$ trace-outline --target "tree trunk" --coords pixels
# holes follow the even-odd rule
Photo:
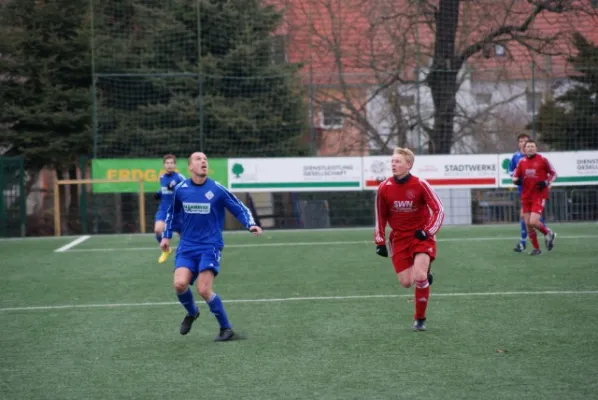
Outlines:
[[[434,123],[433,130],[430,134],[430,142],[429,153],[434,154],[449,154],[453,143],[453,136],[454,130],[453,125],[456,107],[456,94],[458,89],[457,76],[462,64],[456,58],[456,33],[458,28],[460,0],[440,0],[435,16],[436,27],[434,57],[427,80],[432,95],[434,106]]]
[[[429,75],[434,78],[429,80],[429,85],[432,95],[434,107],[434,123],[433,130],[430,134],[430,138],[429,150],[430,154],[450,154],[451,148],[453,143],[454,121],[456,106],[456,94],[458,89],[457,78],[457,71],[443,71],[435,70]]]

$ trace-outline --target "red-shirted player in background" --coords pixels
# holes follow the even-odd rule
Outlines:
[[[428,183],[410,174],[415,155],[409,149],[395,148],[391,161],[393,177],[387,179],[379,186],[376,199],[376,222],[375,233],[376,253],[383,257],[391,256],[394,267],[402,287],[409,288],[415,283],[415,312],[413,329],[417,331],[425,330],[426,311],[432,278],[429,267],[436,255],[436,246],[435,235],[443,224],[444,215],[442,203]],[[392,230],[386,247],[385,230],[387,222]]]
[[[517,185],[522,185],[521,204],[522,204],[521,213],[522,217],[526,223],[529,237],[534,249],[529,253],[533,256],[541,254],[537,236],[536,229],[540,231],[545,237],[545,243],[548,250],[552,250],[556,234],[546,227],[540,220],[544,209],[546,199],[548,199],[549,189],[551,184],[556,178],[557,174],[550,162],[543,156],[537,153],[536,141],[528,140],[525,146],[526,157],[521,159],[517,165],[513,175],[513,182]]]

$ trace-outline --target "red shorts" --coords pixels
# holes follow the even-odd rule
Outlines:
[[[529,213],[533,213],[542,214],[545,206],[546,198],[539,196],[534,197],[521,200],[522,212],[523,214]]]
[[[422,241],[416,238],[414,232],[391,232],[388,245],[394,268],[397,274],[413,266],[415,255],[419,253],[424,253],[429,255],[431,263],[435,259],[436,253],[436,242],[434,236]]]

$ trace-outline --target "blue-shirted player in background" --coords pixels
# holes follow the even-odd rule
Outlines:
[[[219,272],[222,248],[224,247],[223,234],[226,208],[254,235],[260,235],[262,230],[255,222],[248,208],[223,186],[208,177],[208,161],[205,153],[195,152],[188,159],[191,178],[184,181],[175,188],[172,205],[169,209],[161,245],[162,251],[169,251],[173,230],[173,223],[180,215],[182,227],[180,242],[176,251],[174,277],[174,287],[180,302],[188,312],[181,324],[180,333],[185,336],[191,329],[193,322],[198,318],[200,313],[189,287],[195,282],[199,295],[204,299],[220,325],[220,331],[215,341],[226,341],[236,338],[220,297],[212,291],[213,281]]]
[[[158,243],[161,243],[163,231],[165,230],[165,226],[166,216],[168,209],[172,203],[175,186],[186,179],[185,177],[176,171],[176,157],[172,154],[168,154],[163,157],[163,164],[165,172],[159,177],[160,189],[154,195],[155,199],[160,201],[155,217],[154,230]],[[164,263],[169,257],[171,250],[163,251],[158,260],[159,263]],[[176,219],[173,224],[173,230],[180,233],[180,223]]]
[[[519,162],[522,158],[526,157],[525,152],[525,145],[530,138],[527,134],[520,134],[517,136],[519,151],[515,152],[511,158],[509,165],[509,173],[512,178],[514,173],[514,172]],[[526,248],[526,243],[528,235],[527,228],[524,219],[520,216],[520,241],[514,249],[515,252],[523,252]],[[518,188],[518,192],[520,199],[522,192],[522,188],[521,184]],[[540,218],[541,223],[546,226],[543,218]]]

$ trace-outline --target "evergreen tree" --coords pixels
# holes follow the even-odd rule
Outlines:
[[[281,21],[281,15],[271,7],[263,7],[261,0],[233,0],[224,2],[215,0],[203,0],[201,4],[203,12],[202,26],[202,36],[212,40],[202,40],[202,71],[205,76],[205,126],[207,130],[207,150],[223,156],[284,156],[295,155],[302,150],[298,144],[307,120],[301,91],[297,75],[298,65],[272,63],[272,33]]]
[[[145,0],[94,0],[94,33],[93,40],[96,99],[97,114],[96,156],[100,158],[113,157],[158,157],[167,152],[184,154],[199,146],[197,104],[197,27],[193,0],[165,0],[160,2]]]
[[[8,128],[3,135],[2,142],[12,147],[8,155],[25,155],[27,168],[38,170],[48,165],[65,167],[73,163],[79,154],[89,154],[91,140],[90,131],[90,115],[91,93],[89,35],[87,16],[87,2],[82,0],[48,0],[43,2],[32,0],[11,0],[0,11],[0,23],[2,38],[0,46],[0,75],[2,79],[2,89],[0,93],[0,123]]]
[[[276,65],[271,61],[272,33],[280,23],[281,15],[270,7],[263,7],[258,0],[173,0],[160,2],[145,0],[104,0],[96,3],[94,48],[96,62],[98,98],[98,157],[129,156],[158,156],[166,152],[184,155],[202,147],[210,156],[277,156],[302,154],[299,139],[305,131],[306,118],[297,65]]]
[[[598,47],[584,38],[581,34],[577,33],[573,42],[577,51],[577,55],[570,58],[576,72],[569,77],[574,85],[562,95],[542,105],[537,116],[537,127],[540,140],[548,144],[555,150],[575,150],[598,149]]]

